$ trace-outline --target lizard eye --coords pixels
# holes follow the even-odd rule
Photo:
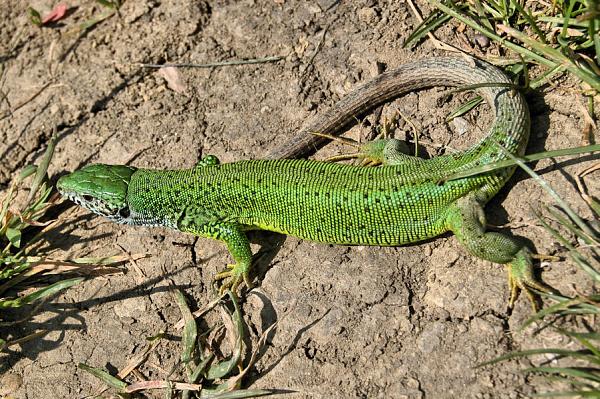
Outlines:
[[[93,201],[93,197],[90,195],[83,195],[82,197],[84,201],[89,202]]]
[[[128,207],[123,207],[125,208],[121,208],[118,213],[121,218],[125,219],[129,217],[130,215],[130,211]]]

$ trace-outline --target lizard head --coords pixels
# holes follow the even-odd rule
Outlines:
[[[126,201],[128,187],[132,175],[137,169],[127,166],[117,165],[94,164],[86,166],[59,179],[56,186],[62,196],[97,214],[119,223],[129,223],[130,210]]]

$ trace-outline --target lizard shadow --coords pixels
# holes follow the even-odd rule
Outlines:
[[[1,324],[4,337],[11,335],[16,338],[21,338],[37,332],[45,332],[40,336],[22,343],[19,350],[13,350],[9,347],[4,349],[0,357],[0,375],[10,370],[15,363],[24,358],[34,361],[39,357],[41,353],[57,349],[63,343],[67,330],[88,330],[84,317],[79,314],[79,310],[73,309],[67,309],[60,304],[54,303],[48,303],[40,309],[39,313],[44,313],[43,321],[23,320],[23,314],[27,308],[20,308],[3,311],[3,320]],[[32,317],[37,313],[34,308],[25,318]],[[58,296],[58,294],[53,296],[50,300]]]
[[[98,225],[89,228],[88,223],[94,219],[94,215],[90,213],[86,213],[78,215],[74,218],[69,220],[69,223],[61,223],[49,228],[44,231],[44,243],[36,250],[38,254],[42,254],[49,253],[55,250],[60,249],[66,251],[75,244],[85,244],[94,242],[96,240],[109,237],[112,233],[107,233],[93,234]],[[25,238],[38,234],[44,227],[35,227],[25,230]],[[82,230],[90,234],[75,234],[75,230]],[[65,210],[73,206],[69,203]],[[49,220],[54,219],[51,216]],[[105,223],[109,223],[107,220]]]
[[[31,115],[20,131],[17,135],[16,139],[11,142],[7,144],[4,150],[0,155],[0,164],[4,169],[8,170],[12,169],[4,163],[9,160],[12,153],[14,157],[15,149],[20,146],[24,136],[26,135],[34,121],[41,116],[49,109],[53,99],[52,95],[47,101],[34,112]]]
[[[281,355],[277,356],[272,362],[264,367],[261,372],[256,372],[256,368],[253,366],[253,372],[249,374],[247,381],[248,385],[252,385],[261,378],[265,376],[277,367],[278,364],[296,348],[301,339],[304,334],[316,325],[330,313],[331,308],[328,308],[323,314],[317,317],[309,323],[297,330],[290,342]],[[294,308],[294,304],[291,304],[291,309],[288,310],[279,317],[275,309],[271,300],[263,293],[259,291],[252,291],[251,293],[257,296],[263,304],[260,314],[261,326],[261,331],[265,331],[276,323],[280,323]],[[258,352],[255,360],[255,364],[267,353],[268,347],[276,333],[278,326],[275,326],[267,335],[264,339],[265,345],[256,349]],[[248,348],[252,348],[252,343],[247,336],[246,344]]]
[[[260,249],[253,255],[252,272],[251,278],[255,278],[259,281],[263,280],[267,271],[273,266],[274,259],[282,248],[287,237],[285,235],[273,232],[257,230],[252,231],[248,231],[247,234],[248,239],[251,243],[260,245]]]
[[[253,273],[252,277],[259,283],[263,280],[266,273],[274,263],[274,259],[282,248],[287,236],[282,234],[266,231],[256,230],[247,232],[248,239],[251,243],[260,245],[260,248],[253,257]],[[251,385],[259,379],[263,377],[273,370],[280,362],[296,348],[298,343],[304,334],[322,320],[329,312],[330,312],[330,308],[321,315],[316,318],[305,326],[299,329],[284,352],[263,369],[259,374],[254,366],[247,378],[247,384]],[[251,289],[245,294],[250,295],[255,295],[262,303],[262,308],[260,312],[260,331],[265,331],[276,323],[280,323],[290,312],[295,305],[291,304],[292,309],[279,316],[277,313],[270,298],[261,291],[255,289]],[[276,325],[264,338],[265,343],[262,347],[256,348],[257,352],[255,364],[267,353],[270,341],[272,342],[278,328]],[[245,336],[244,339],[247,348],[252,348],[253,344],[249,336]],[[296,391],[280,390],[275,393],[291,393]]]

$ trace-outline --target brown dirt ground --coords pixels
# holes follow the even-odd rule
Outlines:
[[[68,3],[79,8],[61,24],[40,30],[27,22],[25,1],[2,0],[0,11],[0,47],[6,71],[2,90],[13,108],[50,80],[52,84],[11,116],[0,120],[0,182],[3,188],[23,165],[38,160],[55,124],[61,136],[49,174],[56,176],[90,162],[123,163],[152,168],[190,168],[202,154],[216,154],[223,162],[260,157],[298,130],[306,120],[379,72],[420,56],[439,54],[428,41],[411,50],[401,46],[417,23],[404,1],[182,0],[141,0],[124,2],[119,16],[108,19],[82,36],[66,34],[72,25],[102,11],[93,1]],[[501,267],[469,256],[450,235],[417,245],[398,248],[329,246],[263,233],[251,236],[254,242],[271,251],[270,267],[265,267],[258,288],[247,297],[243,307],[252,333],[258,334],[288,311],[251,375],[252,387],[288,389],[299,392],[285,397],[519,398],[547,388],[543,380],[518,373],[526,360],[475,369],[476,364],[515,349],[569,344],[549,329],[535,336],[518,328],[531,312],[528,302],[522,297],[512,314],[506,311],[507,286]],[[222,244],[168,230],[118,226],[79,210],[52,234],[58,256],[107,255],[125,251],[153,255],[138,261],[141,273],[128,266],[127,273],[91,279],[71,289],[15,334],[20,335],[39,327],[53,330],[43,339],[24,345],[13,353],[0,355],[3,382],[22,376],[22,384],[9,394],[16,398],[88,397],[101,383],[77,368],[79,362],[112,370],[123,367],[129,358],[144,347],[144,338],[166,329],[175,337],[150,358],[145,373],[160,379],[178,361],[178,332],[171,327],[180,317],[164,274],[199,308],[213,297],[208,282],[230,260]],[[581,145],[583,101],[568,80],[528,96],[534,125],[528,152]],[[538,224],[530,208],[552,201],[536,183],[520,172],[488,207],[489,222],[530,240],[539,253],[565,253]],[[419,128],[425,140],[463,148],[481,133],[460,133],[459,123],[444,124],[445,116],[466,97],[446,101],[440,88],[406,96],[383,108],[383,118],[401,111]],[[197,62],[272,56],[287,56],[278,63],[180,71],[188,90],[181,94],[169,89],[155,70],[141,69],[137,63]],[[576,192],[572,175],[582,169],[582,163],[540,161],[534,166],[584,217],[591,217]],[[587,281],[570,261],[549,263],[542,274],[545,280],[567,294],[592,289]],[[443,39],[465,48],[464,35],[448,27],[437,34]],[[349,137],[363,136],[384,119],[373,118],[350,131]],[[484,106],[462,120],[482,126],[489,118]],[[43,12],[50,11],[53,1],[33,0],[29,4]],[[329,145],[317,157],[341,151]],[[2,113],[10,108],[2,101]]]

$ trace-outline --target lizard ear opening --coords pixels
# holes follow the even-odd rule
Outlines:
[[[118,214],[121,218],[125,219],[129,218],[130,214],[130,210],[129,207],[126,206],[120,209],[119,208]]]

